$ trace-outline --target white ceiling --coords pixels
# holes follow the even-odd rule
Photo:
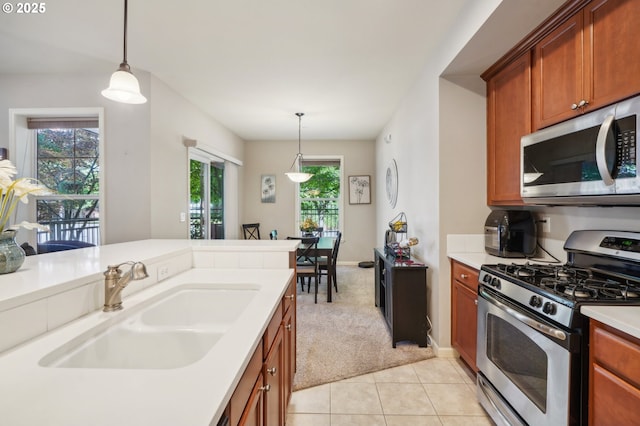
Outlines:
[[[144,69],[155,75],[245,140],[276,139],[297,139],[297,112],[303,112],[303,139],[373,139],[379,134],[400,101],[422,70],[431,51],[437,46],[467,0],[221,0],[153,1],[129,0],[128,61],[134,71]],[[0,14],[0,73],[47,72],[104,72],[105,84],[122,59],[123,0],[57,0],[46,2],[46,13],[37,15]],[[486,57],[476,63],[474,71],[480,72],[497,57]]]

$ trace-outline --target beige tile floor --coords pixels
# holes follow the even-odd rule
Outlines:
[[[286,426],[387,426],[478,425],[492,425],[492,422],[477,402],[475,394],[475,380],[473,375],[460,360],[447,358],[435,358],[410,364],[294,392],[290,403]]]

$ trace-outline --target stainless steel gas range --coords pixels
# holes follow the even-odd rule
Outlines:
[[[506,264],[482,265],[479,277],[477,365],[479,369],[477,387],[479,401],[498,425],[570,425],[587,423],[588,367],[588,320],[580,312],[580,307],[586,304],[623,305],[640,305],[640,233],[631,232],[590,230],[573,232],[564,245],[568,260],[566,264]]]

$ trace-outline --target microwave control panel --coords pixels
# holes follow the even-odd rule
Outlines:
[[[636,177],[636,130],[635,125],[637,116],[633,115],[616,120],[616,162],[617,178]]]

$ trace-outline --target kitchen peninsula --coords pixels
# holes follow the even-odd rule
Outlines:
[[[0,408],[4,422],[14,425],[165,424],[214,425],[229,412],[228,406],[245,370],[258,352],[270,349],[262,342],[284,327],[280,320],[295,311],[295,291],[290,295],[294,272],[291,261],[297,241],[232,241],[146,240],[28,257],[19,272],[0,277],[0,371],[3,377],[0,387]],[[255,290],[255,295],[226,334],[222,335],[202,357],[191,362],[166,368],[108,368],[63,367],[45,362],[47,355],[77,346],[77,338],[91,334],[93,330],[105,331],[144,310],[151,298],[161,298],[180,288],[209,288],[206,286]],[[108,265],[121,263],[130,260],[145,262],[149,274],[148,278],[130,283],[123,295],[123,311],[106,313],[100,310],[104,301],[104,271]],[[291,342],[283,347],[291,350]]]

